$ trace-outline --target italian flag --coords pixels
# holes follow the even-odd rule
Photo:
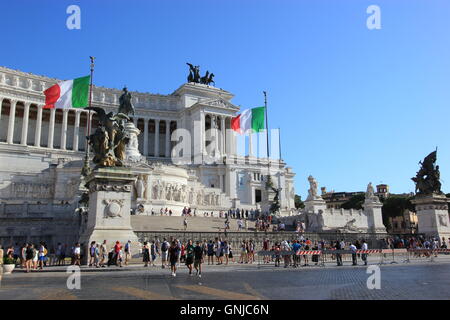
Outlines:
[[[83,108],[88,106],[89,89],[90,81],[90,76],[84,76],[86,77],[76,78],[77,79],[63,81],[56,84],[44,91],[45,97],[45,104],[44,109],[63,108],[61,109],[74,108]]]
[[[265,107],[258,107],[250,109],[244,110],[241,114],[236,117],[232,118],[231,123],[231,129],[240,133],[245,133],[250,130],[253,132],[258,132],[265,129]]]

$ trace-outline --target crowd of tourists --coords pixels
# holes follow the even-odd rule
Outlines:
[[[209,265],[227,265],[231,263],[250,264],[255,262],[259,251],[263,251],[259,261],[263,263],[274,263],[277,268],[283,263],[285,268],[314,265],[318,265],[320,254],[303,254],[302,251],[315,250],[348,250],[352,258],[352,265],[358,265],[358,258],[367,266],[367,253],[359,254],[356,250],[369,250],[368,243],[363,239],[347,242],[343,239],[337,240],[326,240],[312,241],[301,234],[293,240],[287,240],[272,242],[267,238],[258,243],[251,239],[239,241],[217,237],[209,240],[190,240],[184,241],[174,238],[160,240],[156,235],[153,241],[145,241],[141,248],[133,248],[139,252],[145,267],[161,265],[162,269],[170,267],[172,275],[176,276],[177,267],[181,264],[185,264],[192,276],[194,268],[197,275],[201,276],[203,261]],[[41,270],[46,266],[80,265],[84,255],[83,244],[77,243],[70,247],[59,242],[50,255],[45,241],[38,244],[25,243],[22,245],[16,244],[3,249],[0,245],[0,256],[14,260],[16,265],[28,272]],[[121,267],[130,263],[132,256],[131,240],[123,244],[118,241],[109,245],[105,240],[100,243],[94,241],[90,243],[87,252],[87,260],[90,267],[102,268],[112,266]],[[416,249],[414,256],[429,256],[433,254],[428,250],[419,249],[446,249],[450,247],[450,238],[445,239],[405,236],[381,238],[375,246],[380,249],[394,249],[401,248]],[[331,255],[339,267],[343,265],[343,255],[337,251]]]

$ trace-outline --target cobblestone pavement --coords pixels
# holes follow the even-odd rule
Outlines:
[[[303,267],[296,269],[276,268],[272,266],[240,265],[220,266],[205,266],[202,278],[188,275],[186,267],[182,266],[174,279],[170,274],[170,270],[157,267],[144,268],[140,267],[116,268],[99,272],[95,270],[81,272],[81,290],[68,290],[66,284],[68,274],[61,268],[53,270],[60,272],[36,272],[29,274],[20,271],[3,277],[0,288],[0,299],[41,299],[45,300],[106,299],[147,299],[151,300],[170,299],[244,299],[248,300],[271,299],[444,299],[450,299],[450,263],[429,262],[429,263],[384,265],[380,266],[381,274],[381,289],[369,290],[366,285],[369,275],[365,266],[321,267]]]

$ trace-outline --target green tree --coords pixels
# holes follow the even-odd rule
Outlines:
[[[348,201],[344,202],[341,206],[341,208],[346,209],[354,209],[358,210],[362,209],[362,205],[365,199],[365,194],[359,194],[352,196]]]
[[[298,209],[303,209],[305,207],[304,203],[301,199],[301,196],[296,194],[294,198],[295,208]]]
[[[407,209],[411,211],[415,211],[415,206],[411,203],[412,197],[401,196],[397,196],[393,195],[383,200],[382,215],[384,225],[388,228],[390,227],[389,218],[399,216],[403,216],[404,211]]]

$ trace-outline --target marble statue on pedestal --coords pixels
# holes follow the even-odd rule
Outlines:
[[[309,184],[310,182],[310,187],[308,191],[308,194],[307,201],[310,200],[314,200],[318,198],[318,184],[316,180],[313,176],[310,175],[308,178]]]

